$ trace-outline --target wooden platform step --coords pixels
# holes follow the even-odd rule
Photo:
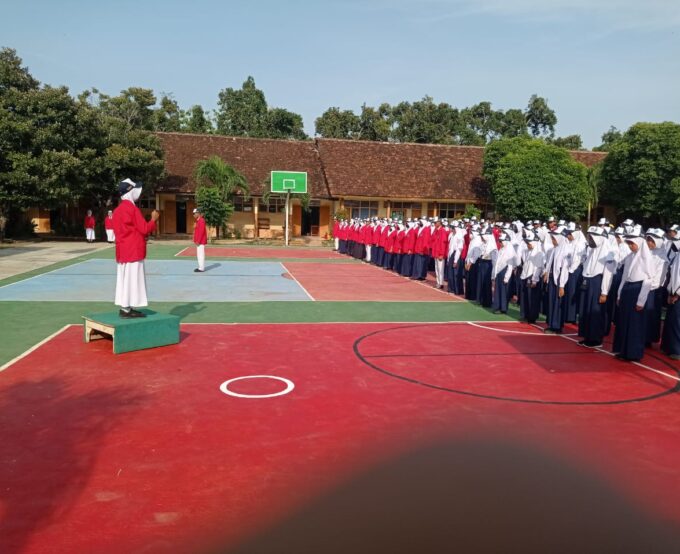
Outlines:
[[[122,319],[117,311],[84,315],[84,341],[88,342],[110,336],[113,340],[113,353],[117,354],[179,343],[180,334],[179,329],[180,317],[168,314],[163,314],[149,310],[143,309],[147,317],[143,318]]]

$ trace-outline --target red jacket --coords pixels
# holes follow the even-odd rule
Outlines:
[[[429,255],[430,243],[430,234],[431,232],[430,227],[426,227],[423,229],[418,229],[419,233],[416,238],[414,250],[415,254]]]
[[[95,227],[95,218],[92,216],[86,216],[84,225],[86,229],[94,229]]]
[[[434,229],[430,243],[432,257],[437,258],[446,257],[448,252],[448,232],[443,226],[437,229]]]
[[[206,224],[204,219],[201,215],[196,221],[195,225],[193,238],[193,242],[198,245],[203,245],[207,244],[207,239]]]
[[[378,246],[381,234],[381,227],[380,225],[376,225],[373,229],[372,239],[372,243],[374,246]]]
[[[417,227],[407,229],[403,242],[402,251],[406,254],[413,254],[413,250],[414,251],[417,232],[418,231]]]
[[[384,248],[386,244],[388,230],[389,230],[388,226],[383,226],[385,227],[381,227],[381,230],[378,243],[378,246]]]
[[[113,217],[108,217],[108,215],[105,219],[105,229],[113,229]]]
[[[393,251],[396,254],[403,254],[403,249],[404,239],[407,231],[402,230],[396,231],[396,236],[394,244]]]
[[[395,240],[397,236],[397,232],[396,230],[392,230],[386,238],[385,241],[385,248],[386,252],[390,253],[394,253],[394,248]]]
[[[466,233],[464,237],[464,245],[462,251],[461,250],[460,261],[464,262],[466,259],[471,239],[471,228],[468,226]]]
[[[336,220],[333,225],[332,230],[332,234],[333,238],[340,238],[339,227],[340,229],[340,223]]]
[[[141,212],[134,203],[128,200],[123,200],[115,210],[113,216],[114,222],[113,226],[116,237],[116,261],[119,263],[130,263],[144,260],[146,256],[146,237],[152,233],[155,229],[156,225],[154,221],[146,221]]]

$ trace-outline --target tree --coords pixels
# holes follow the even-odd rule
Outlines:
[[[503,113],[493,110],[490,102],[481,102],[461,111],[461,116],[464,123],[479,139],[475,142],[481,145],[485,144],[491,139],[500,135],[502,126],[503,117]]]
[[[543,218],[556,214],[567,219],[577,220],[584,215],[587,209],[588,199],[587,169],[584,165],[573,160],[567,151],[539,140],[507,139],[513,142],[508,146],[505,139],[501,139],[488,146],[485,153],[485,175],[490,180],[492,195],[498,213],[506,219]],[[500,156],[498,150],[506,153]]]
[[[223,200],[232,204],[233,197],[237,194],[243,194],[244,198],[249,198],[250,193],[250,189],[246,179],[243,175],[230,165],[225,163],[219,156],[212,156],[209,158],[198,162],[193,173],[199,186],[211,186],[219,190]]]
[[[637,123],[624,133],[622,137],[611,144],[609,153],[603,162],[602,177],[604,184],[603,196],[617,207],[619,212],[655,223],[663,224],[671,219],[677,220],[680,216],[680,212],[677,207],[679,198],[674,182],[680,175],[680,124],[669,122],[663,123]]]
[[[169,95],[164,94],[161,98],[159,107],[154,110],[153,114],[154,124],[154,131],[175,132],[180,131],[182,122],[182,112],[176,100]]]
[[[199,134],[206,134],[211,133],[214,131],[212,122],[200,105],[194,105],[189,110],[182,113],[182,121],[181,130],[184,132]]]
[[[600,192],[602,185],[602,161],[588,168],[587,180],[588,188],[588,210],[587,219],[589,226],[591,222],[591,212],[592,208],[598,205]]]
[[[330,107],[319,117],[315,121],[315,130],[317,134],[324,138],[349,139],[355,138],[359,132],[360,118],[350,110],[341,110],[337,107]]]
[[[509,138],[527,135],[528,131],[526,118],[521,109],[508,109],[502,116],[500,124],[500,135],[504,138]]]
[[[265,123],[265,135],[270,138],[304,140],[308,138],[303,129],[303,121],[301,116],[282,108],[271,108],[267,113]]]
[[[531,133],[534,137],[545,136],[554,136],[554,128],[557,122],[557,118],[554,111],[548,107],[547,100],[534,94],[530,99],[525,114],[527,125]]]
[[[257,88],[253,77],[249,76],[240,89],[227,88],[221,91],[218,96],[217,125],[217,133],[226,135],[265,138],[306,139],[307,137],[303,130],[302,116],[281,108],[269,109],[263,91]]]
[[[593,148],[593,151],[602,151],[607,152],[611,149],[612,145],[621,139],[623,135],[615,126],[611,126],[608,131],[603,134],[601,138],[602,144],[599,146]]]
[[[430,96],[425,96],[422,100],[411,103],[403,101],[392,109],[392,120],[395,126],[392,134],[393,138],[400,142],[407,142],[441,144],[453,144],[453,131],[458,123],[459,112],[446,103],[435,104]]]
[[[381,104],[377,109],[368,106],[364,103],[361,108],[361,112],[358,125],[357,138],[361,140],[376,141],[388,141],[391,133],[391,107],[386,103]]]
[[[581,135],[575,134],[564,137],[559,137],[552,139],[548,139],[547,142],[556,146],[570,150],[578,150],[582,149],[582,140]]]
[[[216,229],[218,238],[219,238],[219,229],[225,225],[233,213],[234,209],[233,205],[225,201],[221,193],[216,187],[210,186],[201,186],[196,191],[196,200],[197,206],[205,219],[206,224]]]

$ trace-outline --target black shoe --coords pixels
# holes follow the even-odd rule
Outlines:
[[[587,346],[586,341],[584,340],[580,340],[582,341],[578,341],[578,344],[582,346]]]
[[[602,342],[598,343],[588,342],[584,342],[584,346],[588,347],[589,348],[599,348],[603,346],[603,344]]]
[[[202,270],[198,268],[197,268],[193,270],[195,271],[193,272],[203,272],[206,270]]]
[[[133,309],[131,309],[129,313],[131,314],[131,317],[136,318],[142,318],[146,317],[146,314],[140,311]]]
[[[669,354],[669,358],[673,360],[680,360],[680,355],[674,354],[670,355]]]
[[[119,312],[119,317],[122,318],[127,319],[135,317],[131,314],[131,311],[127,311],[120,309]]]

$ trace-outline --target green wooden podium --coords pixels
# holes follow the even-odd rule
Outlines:
[[[84,341],[88,342],[110,336],[113,340],[113,353],[117,354],[179,343],[180,335],[179,329],[180,317],[172,315],[159,313],[144,309],[140,310],[146,314],[145,318],[122,319],[117,312],[110,312],[84,315]]]

